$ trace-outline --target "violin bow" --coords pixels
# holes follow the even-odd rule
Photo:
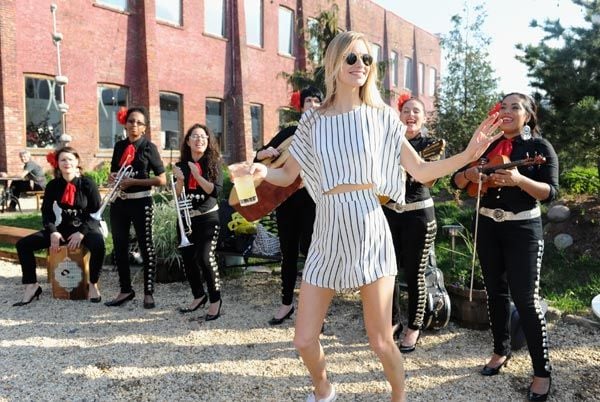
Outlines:
[[[479,212],[481,196],[482,182],[482,176],[483,172],[482,169],[482,165],[478,169],[479,172],[478,177],[478,186],[476,204],[476,210],[475,223],[473,243],[472,262],[469,295],[469,302],[472,302],[472,296],[474,281],[474,274],[476,255],[477,240],[478,234]]]

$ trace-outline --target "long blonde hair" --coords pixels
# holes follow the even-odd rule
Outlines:
[[[327,48],[325,56],[325,75],[326,97],[321,106],[322,110],[332,106],[335,100],[337,89],[337,81],[344,60],[349,48],[357,41],[362,40],[365,44],[372,57],[372,46],[364,34],[352,31],[347,31],[339,34],[331,41]],[[359,93],[361,101],[367,105],[380,108],[386,106],[377,88],[377,68],[375,59],[369,70],[365,84],[360,88]]]

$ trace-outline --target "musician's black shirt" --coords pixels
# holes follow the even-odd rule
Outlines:
[[[43,225],[46,230],[51,233],[58,231],[66,238],[73,233],[79,232],[85,235],[91,230],[99,231],[99,222],[89,216],[100,208],[101,200],[97,187],[94,181],[89,178],[84,176],[75,178],[72,182],[76,188],[74,205],[63,204],[61,201],[67,183],[62,177],[51,180],[47,185],[44,194],[43,202],[41,208]],[[57,217],[53,207],[55,200],[60,210],[60,215],[61,223],[57,225]]]
[[[549,184],[550,188],[549,196],[540,202],[549,202],[555,199],[557,195],[559,186],[558,178],[559,176],[559,165],[558,158],[555,151],[550,143],[542,137],[534,137],[528,140],[524,140],[519,136],[512,141],[513,148],[509,159],[514,162],[538,155],[545,157],[546,162],[540,165],[520,166],[518,168],[520,174],[536,181]],[[488,188],[487,193],[481,197],[481,206],[492,209],[498,208],[516,213],[527,210],[533,209],[537,204],[536,199],[521,189],[517,186],[509,186],[505,187]],[[502,139],[502,137],[490,145],[484,154],[484,157],[491,152]],[[464,167],[455,173],[452,178],[452,184],[456,187],[454,176],[463,172],[471,165]]]
[[[256,154],[257,156],[259,151],[266,149],[270,147],[276,148],[280,146],[283,142],[294,134],[297,128],[297,125],[291,125],[281,130],[270,140],[268,144],[265,145],[258,150],[257,150]],[[254,162],[260,162],[255,155]]]
[[[425,200],[431,197],[429,188],[423,184],[415,180],[407,173],[405,200],[407,204]],[[412,147],[419,153],[428,146],[435,142],[437,139],[435,138],[419,134],[415,137],[408,140]]]
[[[132,165],[135,174],[132,178],[141,179],[146,179],[150,177],[149,173],[152,171],[156,177],[166,171],[157,148],[152,142],[142,137],[133,144],[136,150],[134,159]],[[128,139],[124,139],[115,143],[111,164],[111,172],[117,172],[120,168],[119,164],[122,155],[125,149],[130,143]],[[152,186],[132,186],[127,188],[124,192],[131,193],[150,190]]]
[[[208,178],[208,168],[206,158],[201,158],[199,162],[202,169],[202,177],[214,184],[214,189],[210,194],[206,193],[198,183],[195,190],[189,189],[189,180],[191,173],[188,162],[177,162],[176,165],[181,169],[184,176],[184,180],[186,195],[187,198],[192,200],[192,209],[202,212],[206,212],[212,208],[217,204],[218,196],[221,194],[223,185],[223,174],[220,168],[217,169],[217,178],[214,180]]]

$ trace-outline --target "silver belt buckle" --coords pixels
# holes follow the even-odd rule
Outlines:
[[[497,208],[498,209],[494,209],[492,213],[493,217],[493,220],[496,222],[502,222],[505,220],[506,216],[505,211],[501,209]]]

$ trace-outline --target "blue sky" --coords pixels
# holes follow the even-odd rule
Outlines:
[[[531,91],[528,85],[527,68],[513,57],[518,53],[514,46],[518,43],[538,43],[542,37],[542,30],[538,28],[530,28],[529,23],[534,18],[540,21],[560,18],[561,23],[565,26],[586,26],[581,9],[569,0],[490,0],[486,2],[475,0],[470,0],[469,4],[484,4],[487,11],[486,25],[481,29],[492,38],[493,42],[489,50],[491,63],[499,80],[499,89],[504,92],[518,91],[527,92]],[[445,34],[451,29],[450,19],[452,15],[462,14],[464,0],[371,0],[429,32]]]

